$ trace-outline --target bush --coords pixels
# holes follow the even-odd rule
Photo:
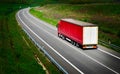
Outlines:
[[[117,34],[117,35],[120,39],[120,29]]]

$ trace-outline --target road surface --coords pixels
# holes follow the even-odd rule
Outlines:
[[[37,44],[44,47],[45,51],[47,51],[52,58],[69,74],[119,74],[120,72],[120,54],[114,51],[108,49],[104,47],[99,45],[98,48],[99,49],[83,50],[74,46],[68,42],[61,39],[57,37],[57,28],[56,28],[53,26],[32,16],[29,12],[29,8],[27,8],[19,11],[18,12],[16,15],[16,18],[20,26],[35,40]]]

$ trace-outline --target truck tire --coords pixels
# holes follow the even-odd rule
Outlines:
[[[76,42],[72,40],[72,42],[71,40],[72,45],[76,46]]]
[[[61,36],[58,32],[58,37],[61,38]]]
[[[63,35],[62,34],[62,39],[65,40],[65,36]]]
[[[76,43],[76,47],[80,48],[78,47],[80,47],[79,43]]]

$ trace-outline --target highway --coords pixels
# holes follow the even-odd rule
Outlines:
[[[59,38],[58,39],[57,32],[57,28],[47,23],[32,16],[29,12],[29,8],[25,8],[27,9],[23,9],[17,12],[16,17],[16,19],[21,27],[35,40],[37,44],[44,47],[44,48],[55,61],[69,74],[120,74],[120,54],[114,51],[108,49],[100,45],[98,45],[98,49],[83,50],[83,49],[78,48],[75,46],[74,46],[68,42]]]

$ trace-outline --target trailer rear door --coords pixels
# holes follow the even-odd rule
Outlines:
[[[98,27],[91,26],[93,27],[83,27],[83,45],[87,45],[98,44]]]

